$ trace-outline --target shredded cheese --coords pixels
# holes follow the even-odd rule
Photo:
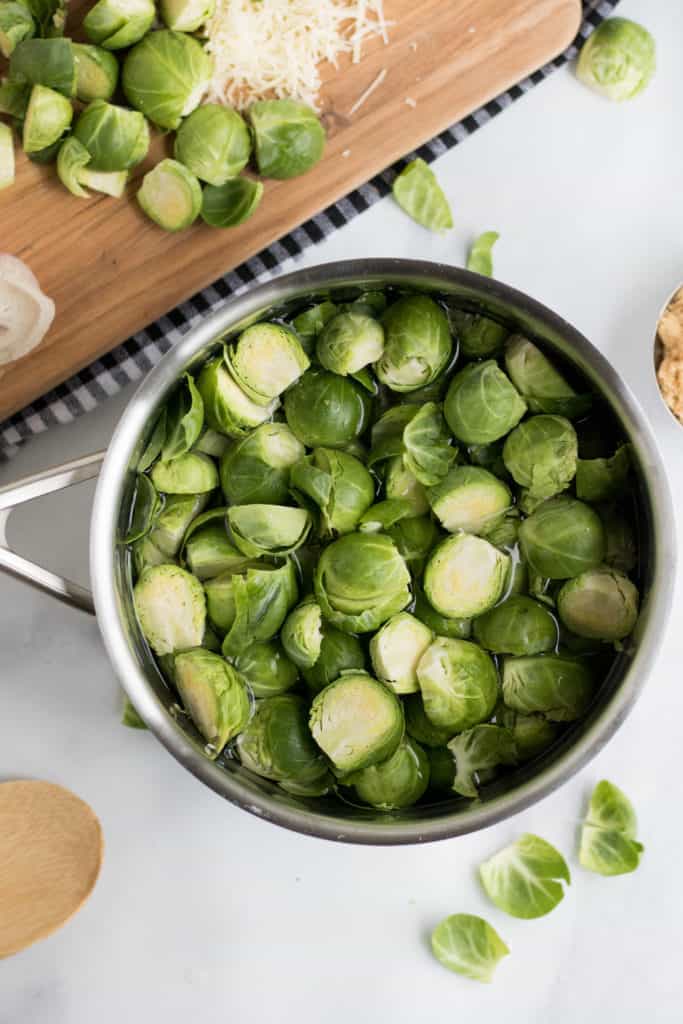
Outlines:
[[[207,25],[207,50],[214,58],[214,72],[206,100],[242,108],[261,98],[295,98],[318,109],[318,97],[321,87],[320,64],[326,61],[337,67],[340,54],[348,53],[356,64],[361,59],[363,43],[370,37],[377,36],[388,43],[387,23],[383,11],[383,0],[217,0],[215,12]]]
[[[352,116],[359,109],[382,83],[386,77],[387,73],[386,67],[378,73],[378,74],[374,80],[356,101],[348,112],[348,116]]]

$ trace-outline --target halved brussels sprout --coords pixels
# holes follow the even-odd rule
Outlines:
[[[656,65],[656,51],[655,42],[649,31],[641,25],[629,19],[618,17],[611,17],[601,23],[582,46],[577,66],[577,77],[585,84],[611,100],[622,101],[633,98],[645,88],[654,74]]]
[[[338,311],[338,307],[330,301],[325,300],[305,310],[297,315],[292,322],[292,327],[296,332],[306,353],[310,356],[315,348],[315,342],[325,325]]]
[[[201,180],[215,186],[221,186],[241,172],[249,160],[251,145],[247,127],[243,119],[235,110],[216,104],[206,104],[197,108],[183,121],[178,129],[174,146],[174,156]]]
[[[579,499],[590,502],[603,502],[621,498],[627,490],[631,463],[629,445],[621,445],[611,458],[578,459],[576,473],[576,494]]]
[[[588,394],[578,395],[551,362],[536,345],[521,335],[512,335],[506,345],[505,364],[507,372],[514,385],[526,401],[531,412],[553,414],[575,419],[586,413],[592,404],[592,396]]]
[[[184,536],[181,555],[195,576],[203,581],[242,566],[246,557],[230,542],[227,531],[227,508],[220,507],[212,509],[193,519]]]
[[[427,402],[421,406],[410,404],[393,406],[374,424],[372,431],[372,448],[369,460],[369,465],[401,456],[405,466],[422,485],[429,486],[437,484],[447,473],[457,454],[457,449],[453,447],[440,406],[433,402]]]
[[[294,332],[283,325],[275,323],[259,323],[247,328],[232,345],[226,349],[226,362],[232,375],[247,396],[258,404],[267,405],[298,380],[311,364]]]
[[[212,60],[198,40],[182,33],[164,29],[151,32],[135,45],[125,58],[122,76],[123,89],[129,103],[162,129],[177,129],[183,117],[188,116],[199,104],[208,87],[212,72]]]
[[[175,565],[164,564],[143,569],[133,592],[135,609],[141,629],[153,651],[159,656],[200,646],[204,635],[206,620],[206,605],[204,592],[201,583],[189,573]]]
[[[44,39],[39,38],[25,40],[18,45],[11,56],[9,69],[10,81],[45,86],[69,98],[75,95],[76,87],[76,69],[73,52],[70,40],[62,38]]]
[[[71,43],[76,67],[76,96],[82,103],[89,103],[95,100],[109,101],[116,90],[119,74],[119,66],[115,56],[106,50],[94,45]]]
[[[260,204],[264,191],[263,183],[244,177],[230,179],[220,186],[206,185],[203,191],[201,214],[203,221],[211,227],[220,228],[228,228],[238,226],[250,218]]]
[[[291,553],[305,543],[312,526],[311,514],[304,509],[280,505],[258,504],[231,506],[228,510],[228,521],[233,539],[238,548],[248,557],[257,557],[264,554],[280,557]]]
[[[33,85],[23,125],[22,143],[24,151],[28,154],[38,153],[58,142],[71,123],[73,115],[73,109],[69,100],[60,93],[41,85]]]
[[[311,706],[309,724],[314,740],[340,772],[353,772],[384,761],[394,753],[404,734],[403,710],[399,699],[384,685],[365,672],[349,671],[318,693]]]
[[[35,33],[36,26],[30,11],[21,3],[9,1],[0,5],[0,55],[9,59],[16,47],[23,41],[32,37]]]
[[[432,631],[414,616],[406,612],[401,612],[389,619],[371,639],[369,649],[375,675],[398,695],[420,691],[417,670],[420,660],[433,641]]]
[[[441,232],[453,227],[452,215],[448,201],[431,168],[420,158],[415,158],[401,171],[394,181],[392,188],[393,196],[400,207],[418,223],[430,230]]]
[[[455,309],[449,311],[451,322],[455,328],[455,332],[458,340],[460,353],[470,359],[479,359],[499,356],[508,335],[508,329],[485,316]]]
[[[279,631],[289,612],[298,600],[298,589],[296,571],[290,558],[280,566],[253,564],[246,566],[243,572],[233,575],[231,591],[234,602],[234,618],[224,641],[223,654],[234,655],[239,654],[255,641],[269,640]],[[218,577],[207,585],[207,596],[209,587],[225,577]]]
[[[375,494],[375,483],[370,473],[358,459],[344,452],[328,448],[315,448],[312,454],[299,461],[291,470],[290,481],[293,490],[310,498],[320,509],[320,532],[322,536],[347,533],[355,529],[362,515],[372,504]]]
[[[345,784],[352,784],[358,797],[366,803],[380,810],[393,810],[411,806],[423,796],[429,784],[430,768],[427,756],[420,746],[409,737],[404,737],[392,755],[380,763],[362,769],[345,780]]]
[[[256,158],[259,173],[265,178],[288,179],[305,173],[317,163],[323,154],[325,142],[325,132],[315,112],[305,104],[289,99],[259,101],[253,104],[248,111],[253,133]]]
[[[461,619],[482,614],[497,603],[503,594],[509,575],[511,561],[509,556],[482,538],[468,534],[456,534],[441,542],[433,551],[426,566],[424,577],[424,593],[435,610],[448,618]]]
[[[514,479],[524,489],[521,505],[526,512],[532,510],[525,506],[525,500],[535,505],[565,490],[576,474],[578,445],[576,433],[568,419],[553,415],[536,415],[525,420],[508,435],[503,448],[503,457],[506,467]]]
[[[234,624],[236,616],[236,609],[234,585],[236,575],[240,572],[245,572],[250,568],[257,567],[258,563],[245,559],[241,565],[233,567],[215,577],[211,577],[204,582],[208,617],[215,628],[222,635],[227,634]],[[229,657],[231,652],[227,649],[224,656]]]
[[[236,746],[242,764],[257,775],[276,781],[290,781],[309,785],[319,782],[327,776],[328,770],[324,758],[314,743],[308,728],[306,703],[300,696],[284,694],[258,701],[252,719],[238,738]]]
[[[401,297],[388,308],[382,319],[385,335],[384,351],[374,367],[378,379],[393,391],[409,392],[428,385],[437,378],[446,367],[451,357],[452,341],[446,315],[434,300],[423,294]]]
[[[467,444],[488,444],[501,438],[514,428],[526,412],[527,405],[494,359],[468,365],[453,377],[449,386],[444,403],[444,413],[448,424],[455,437]]]
[[[166,498],[162,509],[157,516],[149,536],[151,542],[170,559],[176,556],[180,550],[184,538],[189,526],[204,509],[209,499],[208,493],[194,495],[170,495]]]
[[[309,689],[314,693],[318,693],[347,670],[365,670],[365,657],[363,647],[357,637],[343,632],[323,621],[322,626],[322,637],[319,656],[312,667],[302,669],[302,675]]]
[[[523,557],[537,574],[552,579],[567,579],[600,565],[605,555],[605,533],[601,520],[595,511],[587,505],[571,497],[558,496],[544,502],[535,512],[522,522],[519,531],[519,540]]]
[[[239,734],[246,727],[250,714],[250,703],[247,689],[241,675],[219,655],[202,648],[196,648],[176,655],[174,662],[174,680],[184,705],[195,725],[211,748],[211,756],[216,757],[230,739]]]
[[[323,637],[322,619],[320,606],[313,600],[309,598],[292,611],[286,619],[282,629],[281,640],[286,653],[293,663],[302,669],[309,669],[313,667],[321,656]]]
[[[460,531],[486,536],[500,524],[512,503],[511,493],[508,486],[487,470],[474,466],[457,466],[449,471],[444,479],[428,490],[428,497],[432,510],[446,530],[453,533]]]
[[[193,33],[212,17],[215,9],[215,0],[160,0],[160,13],[163,21],[167,28],[178,31]]]
[[[557,596],[557,606],[560,619],[567,628],[579,636],[607,641],[621,640],[632,632],[638,618],[638,591],[634,584],[623,574],[607,567],[601,567],[583,573],[564,584]]]
[[[235,438],[243,437],[253,428],[270,419],[281,403],[276,399],[268,405],[258,404],[249,399],[230,374],[222,356],[209,361],[202,369],[196,382],[204,403],[206,420],[209,426],[219,432]]]
[[[532,759],[552,745],[558,736],[561,727],[557,723],[549,721],[541,714],[522,714],[504,706],[500,712],[496,714],[496,718],[500,725],[510,730],[514,740],[518,761],[524,763]]]
[[[7,125],[0,123],[0,191],[14,183],[15,177],[15,163],[13,139],[11,128]]]
[[[431,629],[434,635],[452,637],[459,639],[468,639],[472,631],[472,623],[470,618],[449,618],[437,612],[428,600],[421,588],[416,585],[415,590],[415,602],[413,613],[416,617]]]
[[[474,638],[485,648],[497,654],[530,655],[551,651],[556,648],[558,641],[558,630],[557,623],[547,607],[524,595],[514,595],[473,621]]]
[[[410,502],[413,516],[422,516],[429,511],[429,504],[425,487],[421,484],[407,466],[403,456],[397,456],[388,460],[385,471],[384,482],[386,497],[390,500],[400,500]]]
[[[344,536],[327,546],[322,553],[315,572],[315,593],[325,618],[345,632],[362,633],[375,631],[384,622],[410,602],[410,574],[405,563],[390,538],[384,534],[370,534],[352,533]]]
[[[201,187],[197,178],[182,164],[170,158],[161,161],[143,177],[141,186],[137,193],[137,201],[146,215],[163,229],[169,231],[184,230],[193,224],[199,214],[202,202]]]
[[[221,485],[227,501],[234,505],[255,503],[282,504],[289,494],[289,470],[304,457],[305,448],[286,425],[281,423],[269,423],[262,425],[227,450],[221,459],[220,468]]]
[[[169,494],[195,495],[208,492],[216,488],[219,483],[218,472],[214,462],[209,456],[195,452],[189,452],[169,462],[157,462],[151,472],[151,479],[158,491]]]
[[[502,765],[513,765],[517,763],[517,753],[514,740],[510,731],[503,727],[487,724],[482,724],[456,735],[447,745],[455,761],[455,775],[452,785],[453,791],[466,798],[476,798],[484,777]]]
[[[353,381],[324,370],[309,369],[285,395],[284,404],[287,423],[301,442],[310,447],[345,447],[356,439],[367,427],[370,409],[370,400],[363,390]]]
[[[326,369],[344,376],[354,374],[380,358],[384,347],[384,331],[382,326],[376,319],[361,312],[347,311],[336,314],[324,326],[318,338],[316,350],[318,360]]]
[[[233,659],[235,667],[246,681],[255,697],[260,699],[278,695],[286,692],[296,685],[299,675],[296,667],[285,655],[281,646],[277,641],[270,640],[253,643]]]
[[[491,657],[476,644],[465,640],[442,637],[436,637],[428,647],[417,664],[416,671],[425,712],[430,721],[440,729],[449,731],[451,735],[483,722],[491,716],[498,697],[498,677],[495,665]]]
[[[533,656],[505,658],[503,662],[502,683],[503,699],[506,705],[514,710],[524,713],[540,712],[551,721],[558,722],[572,721],[580,717],[588,709],[595,691],[593,674],[587,663],[572,657],[556,654],[540,654]]]
[[[153,25],[156,16],[156,12],[153,0],[100,0],[89,10],[83,21],[83,29],[90,40],[108,50],[116,50],[129,47],[141,40]]]
[[[149,130],[146,121],[140,113],[110,104],[102,100],[94,100],[81,113],[74,126],[74,135],[89,152],[92,158],[92,168],[101,171],[117,171],[126,170],[138,164],[146,157],[149,146]]]
[[[90,194],[86,191],[87,187],[119,199],[124,193],[128,178],[128,171],[113,171],[109,172],[95,171],[90,168],[91,157],[87,149],[73,136],[69,136],[60,145],[57,157],[57,173],[60,180],[70,192],[78,197],[88,198]]]

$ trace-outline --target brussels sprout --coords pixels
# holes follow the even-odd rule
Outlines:
[[[258,171],[265,178],[287,179],[303,174],[312,168],[321,158],[325,143],[325,132],[315,112],[305,104],[289,99],[258,101],[249,108],[248,115],[251,121]]]
[[[621,508],[615,505],[608,504],[600,507],[598,511],[604,528],[606,541],[605,564],[624,573],[631,572],[637,564],[636,543],[633,527]]]
[[[286,619],[282,629],[281,638],[282,644],[286,653],[293,663],[302,669],[311,669],[320,658],[323,638],[322,619],[320,607],[315,601],[309,598],[292,611]]]
[[[270,423],[260,426],[226,451],[221,460],[220,467],[221,484],[227,501],[234,505],[254,503],[282,504],[289,494],[289,470],[304,456],[305,448],[284,423]]]
[[[509,481],[510,477],[502,458],[503,440],[484,445],[473,445],[467,447],[467,458],[472,465],[487,469],[491,473],[502,480]]]
[[[413,693],[404,698],[403,705],[405,714],[406,730],[407,734],[424,746],[431,749],[444,747],[453,734],[453,730],[436,726],[427,716],[421,694]],[[449,760],[453,768],[453,759],[449,753]]]
[[[0,7],[0,55],[9,59],[17,46],[25,40],[30,39],[35,33],[35,24],[30,12],[22,3],[4,2]]]
[[[516,842],[505,848],[480,865],[479,873],[484,890],[495,905],[512,916],[523,919],[534,919],[545,915],[555,908],[564,897],[563,881],[570,885],[570,872],[562,855],[548,842],[537,836],[525,833]]]
[[[467,618],[449,618],[438,613],[429,602],[421,589],[416,586],[415,591],[415,605],[413,611],[414,615],[430,628],[432,632],[440,636],[454,637],[460,639],[468,639],[471,634],[471,620]]]
[[[493,359],[468,365],[454,376],[447,391],[444,407],[446,421],[456,438],[468,444],[488,444],[501,438],[516,426],[526,411],[527,406],[508,378]]]
[[[157,462],[153,468],[151,474],[152,481],[157,489],[163,493],[191,495],[209,492],[219,485],[218,473],[215,464],[209,456],[194,452],[189,452],[169,462]]]
[[[370,506],[360,519],[358,527],[359,531],[369,533],[388,532],[390,528],[403,519],[412,516],[412,506],[410,502],[404,499],[386,499]]]
[[[508,707],[523,713],[540,712],[551,721],[557,722],[572,721],[580,717],[587,709],[593,697],[595,689],[592,673],[586,662],[565,655],[547,654],[504,659],[502,677],[503,700]]]
[[[368,423],[370,408],[370,401],[362,389],[352,381],[324,370],[311,369],[286,393],[284,401],[286,420],[294,434],[307,446],[345,447],[357,438],[365,429]]]
[[[486,536],[490,543],[510,553],[517,543],[519,530],[521,523],[516,508],[511,508],[503,518],[487,531]],[[526,565],[520,559],[515,559],[512,569],[516,577],[519,573],[519,579],[526,579],[527,575]]]
[[[452,788],[457,794],[470,798],[477,798],[478,788],[482,783],[482,776],[502,765],[513,765],[517,763],[517,754],[513,737],[508,729],[495,725],[483,724],[456,735],[447,745],[454,759],[456,770]]]
[[[385,347],[382,355],[374,367],[378,379],[394,392],[411,392],[436,380],[451,359],[452,341],[446,315],[434,300],[422,294],[401,297],[388,308],[382,319],[385,335]]]
[[[494,231],[488,231],[483,233],[474,240],[469,252],[466,267],[467,270],[482,275],[491,277],[493,273],[493,266],[492,251],[493,247],[499,238],[499,233]]]
[[[196,109],[181,123],[176,136],[173,155],[200,179],[214,186],[221,186],[241,172],[248,162],[251,146],[247,127],[241,116],[234,110],[215,104],[206,104]]]
[[[473,624],[474,636],[477,642],[487,649],[497,654],[530,655],[551,651],[556,648],[558,640],[558,630],[556,621],[547,608],[528,597],[515,594],[485,614],[475,619]]]
[[[144,449],[138,460],[137,467],[137,472],[144,473],[149,469],[159,457],[165,440],[167,414],[165,405],[163,405],[160,410],[156,418],[152,429]]]
[[[186,372],[181,383],[166,406],[166,425],[164,442],[160,455],[162,461],[170,461],[187,453],[193,448],[201,433],[204,419],[203,401],[192,377]]]
[[[276,781],[288,780],[312,784],[327,775],[327,766],[322,755],[311,738],[307,723],[307,709],[305,701],[300,697],[288,693],[258,701],[253,718],[238,738],[236,746],[242,764],[257,775]]]
[[[146,567],[164,564],[173,564],[173,560],[158,549],[150,539],[146,536],[133,543],[131,547],[134,575],[137,580]]]
[[[324,617],[334,625],[346,632],[362,633],[374,631],[394,614],[406,607],[410,600],[410,575],[406,565],[390,538],[384,534],[370,534],[352,533],[344,536],[330,544],[322,553],[315,572],[315,593]]]
[[[512,335],[508,341],[505,354],[505,364],[507,372],[514,385],[525,400],[531,412],[553,414],[575,419],[585,414],[592,404],[592,396],[588,394],[579,395],[575,391],[536,345],[521,335]]]
[[[426,715],[434,725],[453,734],[478,724],[489,718],[496,704],[498,693],[498,678],[494,661],[477,644],[458,639],[437,637],[426,650],[417,664],[416,671]]]
[[[115,56],[106,50],[94,45],[71,43],[76,69],[76,96],[82,103],[89,103],[95,100],[109,101],[116,90],[119,74],[119,66]]]
[[[315,348],[315,341],[328,321],[338,313],[338,307],[330,301],[323,301],[298,314],[292,322],[292,326],[296,332],[306,353],[310,356]]]
[[[372,448],[369,460],[370,467],[381,461],[402,456],[405,466],[422,485],[429,486],[437,484],[447,473],[457,454],[457,449],[451,446],[451,440],[439,404],[428,402],[420,407],[412,404],[405,404],[392,407],[377,421],[372,430]]]
[[[559,416],[549,415],[537,415],[529,418],[519,425],[508,436],[503,447],[503,458],[507,469],[518,484],[525,489],[521,504],[524,511],[526,497],[533,503],[538,503],[566,489],[576,473],[578,447],[576,433],[569,420]]]
[[[24,151],[28,154],[38,153],[58,142],[71,123],[73,113],[73,109],[68,99],[60,93],[41,85],[33,85],[23,125],[23,135],[22,142]]]
[[[66,18],[66,10],[67,4],[66,0],[25,0],[25,5],[33,17],[36,24],[36,34],[42,37],[64,36]]]
[[[247,556],[254,557],[266,554],[280,557],[289,554],[305,543],[312,526],[311,514],[304,509],[280,505],[258,504],[231,506],[228,510],[228,521],[233,539],[238,548]]]
[[[138,474],[136,478],[134,497],[133,497],[128,530],[123,542],[127,544],[133,543],[148,534],[160,508],[160,499],[150,479],[143,474]]]
[[[0,81],[0,114],[6,114],[21,121],[25,118],[31,91],[31,86],[26,83],[19,83],[7,80]]]
[[[13,139],[11,130],[9,126],[0,122],[0,191],[14,183],[15,177],[15,163]]]
[[[219,458],[223,457],[230,447],[231,443],[227,436],[221,434],[209,427],[204,427],[193,447],[194,451],[201,452],[215,458]]]
[[[217,654],[200,648],[176,655],[174,663],[174,679],[183,703],[194,723],[211,748],[211,756],[216,757],[228,741],[244,729],[249,719],[250,711],[249,695],[243,679],[236,670]]]
[[[504,706],[500,712],[496,714],[497,723],[510,730],[513,737],[519,762],[524,763],[532,759],[552,745],[559,734],[560,727],[557,723],[549,721],[540,714],[521,714]]]
[[[503,594],[509,574],[511,561],[509,556],[483,539],[470,534],[457,534],[441,542],[433,551],[426,566],[424,577],[424,590],[427,598],[436,611],[449,618],[462,619],[482,614],[497,603]]]
[[[417,673],[418,663],[433,641],[432,631],[420,621],[409,613],[401,612],[389,619],[373,637],[370,643],[370,654],[375,675],[397,694],[415,693],[420,690]]]
[[[240,387],[251,400],[262,405],[267,405],[300,378],[311,364],[303,350],[297,337],[291,330],[281,324],[271,323],[259,323],[247,328],[238,338],[237,343],[226,349],[226,362],[232,375]]]
[[[431,943],[434,955],[444,967],[454,972],[484,983],[491,983],[494,972],[500,960],[509,953],[509,948],[491,925],[479,916],[467,914],[454,914],[440,922],[432,934]]]
[[[312,454],[304,458],[291,469],[290,480],[293,490],[311,499],[319,507],[321,515],[320,532],[322,536],[349,533],[355,529],[362,515],[372,504],[375,493],[375,483],[367,469],[357,458],[344,452],[326,448],[315,448]]]
[[[203,581],[243,566],[246,558],[229,540],[226,525],[227,508],[221,507],[212,509],[193,519],[185,534],[181,553],[183,559],[197,578]]]
[[[206,605],[204,592],[200,582],[188,572],[174,565],[163,564],[145,568],[134,588],[133,596],[135,609],[141,629],[153,651],[158,655],[170,654],[201,645],[206,621]]]
[[[365,657],[363,648],[358,638],[341,631],[322,621],[322,637],[319,656],[312,667],[302,669],[302,674],[307,685],[313,693],[318,693],[330,683],[334,681],[346,670],[365,670]]]
[[[144,730],[148,728],[145,722],[140,716],[131,701],[126,696],[121,719],[121,723],[129,728]]]
[[[260,203],[264,190],[262,183],[246,178],[234,178],[218,186],[206,185],[203,192],[201,216],[205,223],[215,228],[227,228],[240,225],[250,218]]]
[[[455,309],[449,311],[451,322],[454,328],[459,344],[460,353],[470,359],[478,359],[495,357],[501,353],[505,340],[508,336],[508,329],[485,316]]]
[[[647,29],[635,22],[621,17],[608,18],[598,26],[582,47],[577,66],[577,76],[580,81],[611,100],[622,101],[633,98],[647,86],[655,71],[656,63],[655,41]]]
[[[137,193],[137,200],[141,208],[148,217],[163,229],[169,231],[177,231],[186,229],[194,223],[201,209],[202,197],[201,187],[196,177],[189,172],[182,163],[170,159],[164,159],[143,177],[141,186]]]
[[[557,595],[557,606],[560,619],[566,627],[579,636],[607,641],[621,640],[633,631],[638,615],[638,591],[634,584],[623,574],[607,567],[601,567],[583,573],[565,583]]]
[[[129,47],[141,40],[153,25],[156,13],[153,0],[100,0],[90,9],[83,20],[83,28],[90,41],[108,50],[116,50]]]
[[[296,666],[288,659],[277,641],[270,640],[253,643],[234,658],[234,666],[248,684],[255,697],[260,698],[272,697],[286,692],[296,685],[299,677]]]
[[[586,869],[607,876],[613,876],[631,872],[638,867],[644,846],[636,840],[637,823],[635,812],[631,803],[626,796],[618,787],[606,780],[601,780],[592,792],[587,816],[582,827],[578,861]]]
[[[452,533],[460,531],[486,536],[501,522],[512,503],[511,493],[507,485],[485,469],[473,466],[459,466],[450,470],[443,480],[428,490],[428,499],[432,509],[444,528]]]
[[[138,164],[146,157],[149,146],[149,129],[143,116],[137,112],[113,105],[101,100],[95,100],[87,106],[77,119],[74,129],[74,135],[89,152],[92,158],[92,169],[104,171],[117,171],[126,170]]]
[[[416,158],[407,165],[395,179],[392,188],[394,198],[400,207],[415,221],[430,230],[441,232],[453,228],[453,221],[449,203],[439,184],[433,171],[421,158]]]
[[[279,631],[289,612],[299,599],[296,572],[291,560],[287,559],[282,566],[259,565],[248,565],[244,571],[233,576],[231,589],[234,602],[235,614],[223,646],[224,654],[233,655],[239,654],[255,641],[269,640]],[[207,597],[210,607],[209,586],[225,578],[221,576],[207,584]]]
[[[245,559],[241,566],[233,567],[215,577],[211,577],[204,582],[208,617],[213,625],[222,635],[227,634],[235,623],[236,615],[236,609],[234,585],[236,575],[241,571],[245,571],[259,564]],[[224,653],[228,658],[232,652],[227,649]]]
[[[194,32],[213,16],[215,8],[215,0],[160,0],[160,15],[167,28],[182,32]]]
[[[452,793],[452,785],[455,775],[455,765],[453,757],[446,746],[427,748],[425,752],[429,763],[430,774],[429,781],[429,790],[442,796]]]
[[[311,706],[309,724],[314,740],[340,772],[354,772],[384,761],[393,754],[402,739],[404,731],[404,717],[400,701],[389,689],[365,672],[351,671],[344,674],[316,695]]]
[[[317,357],[322,366],[331,371],[344,376],[356,373],[381,357],[384,346],[384,330],[380,323],[372,317],[360,312],[349,311],[338,313],[325,324],[317,340]]]
[[[75,95],[76,87],[76,69],[73,52],[70,40],[62,38],[52,39],[29,39],[19,44],[12,54],[9,70],[11,81],[45,86],[69,98]]]
[[[579,499],[590,502],[604,502],[622,497],[627,490],[630,471],[629,445],[622,445],[611,458],[578,459],[576,473],[576,494]]]
[[[434,522],[427,516],[414,517],[411,510],[410,516],[399,521],[388,527],[386,531],[394,542],[399,552],[404,559],[413,575],[421,575],[427,557],[440,538],[440,533]]]
[[[229,436],[237,438],[245,436],[251,429],[270,419],[279,406],[279,400],[276,399],[268,405],[257,404],[248,398],[230,374],[221,356],[205,364],[198,377],[197,385],[204,403],[206,422],[211,428]]]
[[[124,93],[130,104],[162,129],[178,129],[182,119],[194,111],[208,87],[212,71],[212,60],[197,40],[183,33],[162,29],[148,34],[127,54],[123,67],[122,80]]]
[[[75,196],[85,198],[89,197],[86,186],[117,198],[121,197],[124,193],[128,177],[128,171],[103,172],[90,170],[91,157],[87,149],[74,137],[70,136],[61,143],[57,157],[57,174],[63,185]]]
[[[345,779],[345,783],[353,785],[358,797],[366,803],[380,810],[393,810],[411,806],[421,798],[428,787],[430,770],[427,756],[420,746],[412,739],[404,737],[392,755],[380,763],[364,768]]]
[[[341,307],[342,311],[358,312],[373,317],[378,317],[385,311],[388,303],[384,291],[364,291],[357,295],[352,301],[343,303]]]
[[[558,496],[545,502],[520,525],[519,540],[523,557],[537,574],[553,579],[567,579],[599,566],[603,560],[605,552],[605,538],[604,529],[597,513],[587,505],[573,498]]]
[[[189,526],[204,509],[209,498],[208,493],[187,495],[169,495],[166,499],[163,508],[157,517],[149,536],[151,542],[170,559],[178,554]]]
[[[426,489],[417,479],[407,466],[403,456],[396,456],[386,463],[384,482],[387,499],[407,501],[411,506],[413,516],[421,516],[429,511],[429,506]]]

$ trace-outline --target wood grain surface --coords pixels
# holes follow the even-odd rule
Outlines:
[[[581,19],[581,0],[385,0],[385,13],[391,24],[389,45],[372,39],[359,65],[344,60],[338,69],[325,68],[322,106],[328,141],[323,161],[304,177],[286,182],[267,181],[264,198],[255,216],[242,226],[222,231],[199,223],[183,233],[167,234],[145,219],[132,198],[143,174],[171,142],[156,138],[149,160],[135,171],[127,201],[101,196],[86,200],[74,198],[59,184],[53,167],[37,167],[19,155],[16,185],[0,193],[0,249],[25,259],[57,306],[56,320],[44,341],[32,354],[0,370],[0,421],[184,300],[516,82],[562,51],[574,37]],[[348,112],[384,68],[386,79],[352,117]]]

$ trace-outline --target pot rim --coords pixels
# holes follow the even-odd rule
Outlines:
[[[235,298],[199,323],[147,374],[124,410],[112,439],[100,474],[93,507],[90,538],[90,563],[93,594],[99,627],[110,659],[121,682],[150,729],[176,759],[211,789],[250,813],[289,829],[318,837],[360,844],[391,845],[433,841],[466,834],[492,825],[524,809],[551,793],[580,769],[607,743],[630,711],[656,658],[659,635],[671,604],[675,566],[675,536],[672,500],[655,440],[638,401],[604,357],[583,335],[547,307],[509,286],[445,264],[395,258],[347,260],[303,269],[267,282]],[[116,587],[116,540],[119,514],[131,458],[154,409],[173,386],[192,359],[231,326],[269,306],[333,286],[361,284],[367,287],[381,283],[438,289],[456,286],[475,301],[483,297],[521,310],[550,331],[560,334],[608,395],[610,404],[634,426],[640,462],[647,474],[648,493],[657,497],[651,504],[654,538],[665,538],[671,546],[665,553],[662,543],[654,543],[654,580],[649,597],[645,624],[632,659],[617,687],[593,720],[584,725],[582,732],[562,754],[510,790],[447,816],[421,820],[350,821],[282,802],[276,795],[250,788],[201,753],[188,739],[171,714],[162,706],[134,655],[125,616]]]

